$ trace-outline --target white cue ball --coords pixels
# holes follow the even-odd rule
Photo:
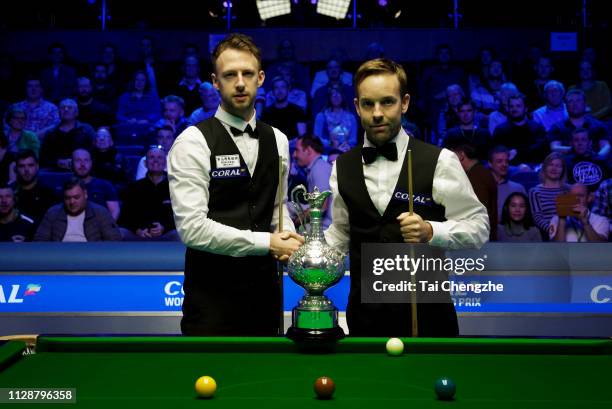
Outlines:
[[[402,354],[404,349],[404,343],[398,338],[391,338],[387,341],[386,345],[386,349],[388,354],[392,356],[398,356]]]

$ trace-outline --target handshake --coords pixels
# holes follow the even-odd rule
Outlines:
[[[304,238],[300,235],[294,232],[286,231],[281,232],[276,232],[271,234],[270,243],[270,252],[274,257],[276,259],[283,262],[287,261],[292,254],[305,242]]]

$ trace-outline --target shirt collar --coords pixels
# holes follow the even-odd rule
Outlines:
[[[401,153],[404,151],[408,144],[409,136],[403,128],[404,127],[400,127],[399,133],[393,138],[386,143],[395,143],[398,153],[398,157],[401,157]],[[363,147],[375,147],[375,145],[366,138],[368,137],[364,135],[364,142]]]
[[[248,124],[254,131],[256,128],[256,112],[253,113],[253,115],[249,121],[245,121],[241,118],[231,114],[225,111],[220,105],[215,114],[216,118],[226,125],[244,131]]]

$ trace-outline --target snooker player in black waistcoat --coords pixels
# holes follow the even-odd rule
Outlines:
[[[184,335],[230,335],[273,336],[278,334],[281,316],[280,291],[276,260],[285,261],[303,242],[303,238],[296,234],[285,205],[289,159],[288,140],[281,132],[255,119],[255,97],[264,80],[259,49],[250,38],[241,34],[230,34],[216,46],[212,56],[214,71],[212,78],[214,86],[220,93],[222,102],[214,117],[186,129],[176,140],[168,156],[168,177],[177,230],[187,247],[185,266],[183,316],[181,328]],[[284,207],[283,218],[285,231],[272,233],[278,224],[280,204]],[[279,156],[282,157],[282,185],[279,184]]]
[[[325,234],[327,242],[343,251],[350,250],[351,285],[347,310],[347,322],[351,336],[411,336],[411,304],[374,304],[361,302],[361,243],[428,243],[441,249],[479,247],[488,240],[489,230],[487,211],[477,198],[455,154],[451,152],[420,141],[406,133],[401,126],[401,119],[409,104],[406,73],[400,65],[387,59],[375,59],[363,63],[356,72],[354,82],[356,89],[355,106],[365,132],[364,144],[341,155],[335,162],[330,180],[330,186],[333,194],[332,211],[332,224]],[[456,336],[458,332],[456,312],[449,296],[447,303],[417,304],[419,336]],[[409,216],[406,196],[395,193],[408,191],[407,149],[412,149],[414,213]]]

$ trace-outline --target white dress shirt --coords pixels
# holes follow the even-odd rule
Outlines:
[[[250,255],[263,255],[269,253],[270,233],[238,229],[215,221],[207,217],[209,209],[210,161],[211,152],[203,135],[197,127],[191,126],[181,133],[175,141],[168,155],[168,176],[172,203],[177,230],[182,240],[188,247],[213,253],[238,257]],[[255,172],[259,148],[259,140],[251,137],[244,133],[238,136],[233,136],[230,131],[230,127],[244,130],[248,124],[255,130],[257,120],[255,115],[247,122],[226,112],[220,106],[215,115],[230,134],[245,162],[251,175]],[[286,205],[289,152],[287,136],[274,127],[274,133],[279,154],[282,158],[282,170],[283,230],[294,231],[294,226],[288,214]],[[278,188],[272,220],[273,227],[278,226]]]
[[[445,222],[427,221],[432,225],[433,234],[430,245],[451,249],[481,247],[489,238],[489,223],[487,210],[477,198],[456,154],[444,148],[439,155],[434,174],[432,197],[434,202],[445,207]],[[408,144],[409,136],[402,128],[398,135],[389,142],[395,142],[398,152],[398,161],[390,161],[380,155],[373,163],[364,166],[364,174],[366,187],[373,203],[382,216],[390,201],[398,180]],[[350,230],[347,206],[339,193],[336,164],[334,163],[330,180],[330,187],[333,193],[332,212],[332,225],[324,233],[328,243],[344,252],[348,251]],[[365,137],[363,146],[370,147],[375,146]],[[416,174],[419,169],[413,169]]]

